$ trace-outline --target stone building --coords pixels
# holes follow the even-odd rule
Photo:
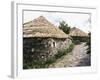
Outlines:
[[[88,33],[86,33],[80,29],[75,27],[73,27],[70,32],[69,34],[75,42],[80,42],[78,43],[83,42],[88,42],[86,41],[90,38],[89,37]]]
[[[68,35],[67,35],[61,30],[57,27],[55,26],[46,19],[45,17],[41,16],[29,22],[23,24],[23,51],[24,59],[26,59],[26,60],[23,60],[27,62],[27,56],[28,58],[29,56],[31,61],[31,59],[36,60],[44,60],[44,61],[48,59],[49,58],[53,57],[57,52],[57,50],[61,49],[68,48],[71,43],[72,43],[71,40],[70,40]]]
[[[87,37],[89,35],[80,29],[75,27],[73,27],[70,32],[69,35],[72,36],[76,36],[83,37]]]

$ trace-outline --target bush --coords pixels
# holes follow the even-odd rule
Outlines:
[[[71,52],[73,50],[74,46],[74,44],[72,43],[67,50],[67,53]]]
[[[44,65],[47,65],[48,66],[56,61],[55,57],[51,57],[53,58],[46,60]]]
[[[88,46],[87,53],[87,54],[91,54],[91,33],[89,33],[89,35],[86,45]]]
[[[73,40],[73,42],[76,46],[77,45],[81,43],[79,40]]]
[[[88,42],[89,38],[88,36],[83,36],[85,37],[79,36],[71,36],[72,38],[72,42],[77,45],[78,44],[80,44],[82,42]]]
[[[58,50],[57,54],[55,54],[55,58],[58,59],[65,55],[67,53],[65,49],[61,50]]]

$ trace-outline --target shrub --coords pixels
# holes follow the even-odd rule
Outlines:
[[[45,61],[45,65],[47,65],[48,66],[56,61],[55,57],[52,57],[52,58]]]
[[[67,50],[67,53],[71,52],[73,50],[74,46],[74,44],[72,43]]]
[[[55,58],[58,59],[65,55],[66,54],[66,50],[64,49],[62,50],[58,50],[57,54],[55,54]]]
[[[87,34],[89,35],[86,45],[88,45],[87,54],[91,54],[91,33]]]

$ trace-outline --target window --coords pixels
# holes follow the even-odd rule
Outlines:
[[[34,48],[32,48],[31,51],[34,52]]]
[[[53,41],[53,46],[56,47],[56,43],[54,42]]]

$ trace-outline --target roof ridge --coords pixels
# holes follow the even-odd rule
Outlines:
[[[63,32],[63,31],[58,28],[53,24],[47,20],[44,16],[39,16],[39,17],[33,20],[29,23],[24,25],[23,32],[24,30],[24,36],[27,37],[49,37],[62,38],[66,38],[69,36]],[[41,27],[42,27],[42,28],[41,29]],[[46,27],[46,28],[45,29],[45,27]]]

